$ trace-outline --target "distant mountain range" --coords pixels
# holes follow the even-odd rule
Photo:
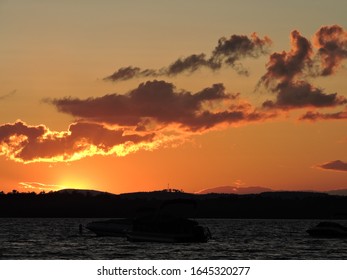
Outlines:
[[[125,198],[144,198],[159,197],[164,199],[167,197],[171,198],[176,196],[179,197],[185,196],[184,197],[188,198],[195,195],[218,194],[235,194],[240,195],[255,194],[259,194],[267,192],[288,192],[286,191],[280,191],[272,189],[267,187],[255,186],[246,187],[226,186],[219,186],[221,187],[210,188],[204,189],[200,191],[194,193],[186,193],[175,190],[173,191],[159,191],[141,192],[125,193],[119,194],[120,197]],[[81,194],[89,196],[96,196],[101,194],[108,195],[115,195],[115,194],[107,192],[95,190],[83,189],[64,189],[57,191],[57,193],[76,194]],[[323,191],[305,190],[301,192],[309,192],[324,193],[334,195],[347,196],[347,189],[335,189],[337,190]]]
[[[128,198],[132,199],[139,198],[160,198],[165,199],[170,197],[171,198],[175,197],[180,198],[184,197],[187,198],[197,195],[202,195],[225,194],[235,194],[239,195],[254,194],[258,194],[266,192],[274,192],[274,190],[270,188],[256,186],[246,187],[221,186],[221,187],[210,188],[202,190],[198,192],[192,193],[186,193],[181,191],[175,190],[166,190],[143,192],[137,192],[116,194],[123,198]],[[117,195],[110,193],[101,191],[84,189],[64,189],[57,191],[57,193],[74,194],[80,194],[90,196],[96,196],[102,194],[113,195]]]
[[[265,187],[254,186],[246,187],[224,186],[219,186],[221,187],[210,188],[202,190],[198,192],[195,193],[198,194],[209,194],[214,193],[233,194],[257,194],[265,192],[271,192],[275,190]]]
[[[101,194],[105,194],[112,195],[112,193],[110,193],[102,191],[95,190],[83,189],[62,189],[55,192],[58,192],[56,193],[69,194],[80,194],[88,196],[97,196]]]
[[[213,194],[211,193],[218,194],[237,194],[241,195],[246,194],[259,194],[265,192],[278,192],[278,190],[275,190],[267,187],[255,186],[246,187],[228,186],[219,186],[221,187],[210,188],[204,189],[198,192],[195,193],[198,194]],[[317,192],[326,193],[332,195],[336,195],[347,196],[347,189],[335,189],[337,190],[323,191],[307,190],[303,190],[303,192]]]
[[[333,190],[325,192],[329,194],[332,195],[336,195],[347,196],[347,189],[339,189],[337,190]]]

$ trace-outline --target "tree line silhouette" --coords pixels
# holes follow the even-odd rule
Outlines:
[[[196,201],[196,209],[192,215],[196,218],[247,218],[268,219],[272,218],[281,219],[347,219],[347,196],[341,196],[310,192],[267,192],[259,194],[238,195],[234,194],[207,194],[201,195],[186,193],[179,190],[173,191],[168,190],[149,192],[124,194],[118,195],[100,192],[96,193],[75,191],[61,192],[22,193],[15,190],[9,193],[0,192],[0,217],[108,217],[133,217],[148,209],[157,209],[166,201],[174,199],[187,199]]]

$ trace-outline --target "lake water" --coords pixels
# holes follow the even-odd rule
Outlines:
[[[85,228],[81,236],[78,231],[79,224],[83,225],[96,219],[64,218],[49,219],[33,218],[1,218],[0,237],[0,259],[14,260],[19,259],[34,259],[38,260],[53,259],[87,259],[91,260],[96,259],[110,260],[115,259],[215,259],[263,259],[267,260],[284,259],[347,259],[347,239],[335,239],[313,238],[306,233],[307,228],[317,224],[319,220],[244,220],[222,219],[199,219],[200,224],[208,226],[214,238],[207,243],[191,244],[131,243],[124,238],[112,237],[98,237]]]

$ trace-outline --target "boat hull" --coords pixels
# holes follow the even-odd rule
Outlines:
[[[339,224],[332,222],[323,222],[318,224],[318,225],[307,230],[307,232],[310,236],[322,238],[347,238],[347,228]]]
[[[132,226],[132,221],[127,219],[114,219],[110,220],[102,221],[97,221],[89,223],[85,227],[96,234],[96,235],[101,236],[109,236],[122,237],[126,237],[127,234],[130,230]]]
[[[173,243],[203,243],[208,241],[211,237],[209,229],[205,227],[197,226],[193,232],[185,233],[170,233],[166,232],[144,231],[132,231],[127,234],[128,241],[137,242],[150,242]]]

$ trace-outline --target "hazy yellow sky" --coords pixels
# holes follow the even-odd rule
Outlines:
[[[169,186],[191,192],[207,188],[229,185],[269,187],[275,189],[323,190],[347,187],[347,91],[347,22],[346,18],[347,2],[335,0],[329,1],[205,1],[200,0],[180,1],[77,1],[1,0],[0,6],[0,190],[40,191],[66,187],[90,188],[117,193],[159,189]]]

